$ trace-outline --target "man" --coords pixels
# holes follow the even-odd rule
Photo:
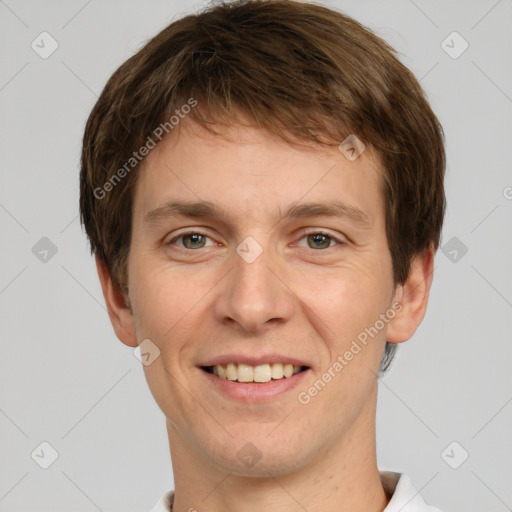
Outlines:
[[[351,18],[317,5],[278,0],[235,2],[219,5],[172,23],[118,69],[107,84],[91,114],[83,138],[80,211],[91,244],[110,318],[118,338],[128,346],[139,347],[149,388],[166,418],[175,488],[164,495],[154,510],[227,512],[232,511],[436,511],[424,503],[405,475],[378,471],[375,441],[375,420],[378,372],[388,367],[395,345],[411,338],[425,314],[432,277],[434,252],[438,248],[445,206],[443,182],[445,162],[442,130],[415,78],[395,57],[389,46]]]

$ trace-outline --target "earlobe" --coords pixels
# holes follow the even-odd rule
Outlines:
[[[401,308],[397,315],[389,322],[386,335],[386,340],[392,343],[401,343],[409,340],[417,329],[424,317],[427,309],[428,299],[433,277],[433,271],[434,249],[430,247],[414,257],[407,280],[396,288],[393,303],[397,302],[401,304]]]
[[[96,255],[96,265],[107,309],[111,323],[119,340],[127,346],[136,347],[138,343],[135,331],[135,327],[133,315],[127,299],[122,292],[115,287],[105,262]]]

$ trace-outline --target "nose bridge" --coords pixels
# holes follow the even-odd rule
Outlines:
[[[292,309],[292,300],[287,289],[277,276],[269,269],[276,266],[276,254],[268,247],[268,236],[265,246],[252,237],[247,237],[237,246],[236,251],[233,255],[233,267],[226,282],[221,294],[216,303],[216,313],[220,321],[232,320],[248,331],[256,331],[267,326],[270,320],[284,322],[290,317]]]

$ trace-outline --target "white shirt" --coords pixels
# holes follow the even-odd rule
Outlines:
[[[440,509],[427,505],[413,486],[411,481],[407,475],[388,471],[381,471],[380,474],[383,486],[388,495],[392,495],[392,498],[383,512],[441,512]],[[174,497],[174,491],[168,491],[160,499],[151,512],[170,512]]]

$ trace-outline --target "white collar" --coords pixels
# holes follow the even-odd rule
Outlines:
[[[389,471],[380,471],[380,475],[383,486],[387,494],[392,496],[390,501],[383,512],[442,512],[437,508],[433,507],[426,504],[418,491],[414,487],[410,479],[407,475]]]
[[[441,512],[439,509],[426,505],[419,492],[415,490],[410,479],[407,475],[389,471],[380,471],[380,475],[383,486],[387,494],[392,496],[391,500],[383,512]],[[174,491],[167,491],[160,499],[151,512],[169,512],[172,503],[174,499]]]

